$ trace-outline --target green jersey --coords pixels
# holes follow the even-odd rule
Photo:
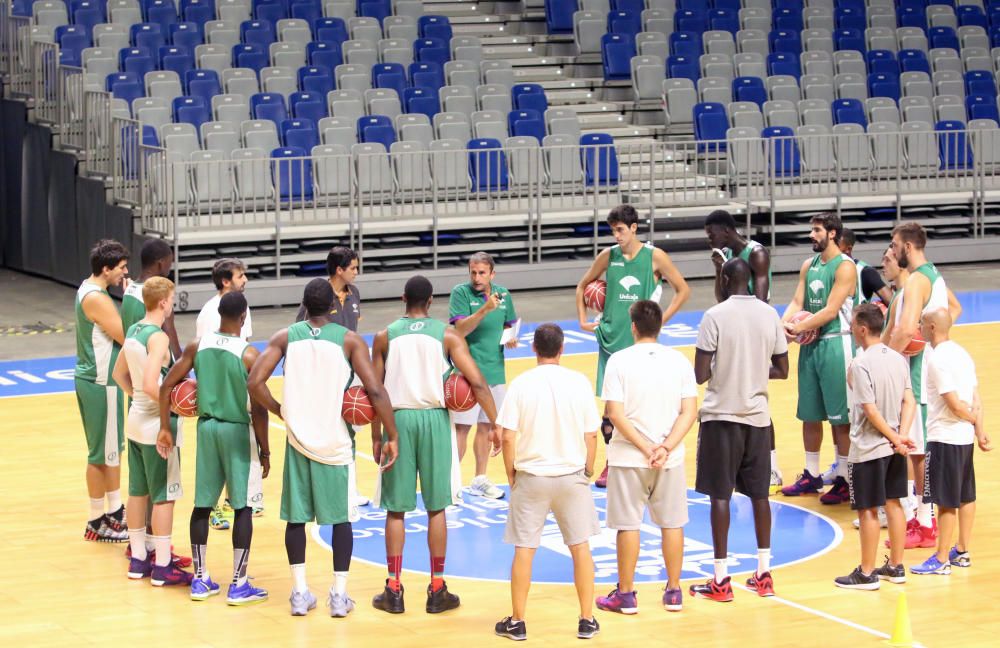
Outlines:
[[[825,307],[828,301],[834,285],[836,272],[840,264],[846,262],[854,263],[851,258],[844,254],[840,254],[827,262],[823,262],[821,254],[817,254],[812,261],[808,269],[806,278],[804,308],[811,313],[817,313]],[[849,335],[854,299],[849,295],[842,305],[836,317],[821,328],[819,335]]]
[[[855,298],[855,304],[861,304],[869,301],[865,296],[862,284],[862,271],[870,265],[865,262],[854,258],[857,270]]]
[[[202,336],[194,361],[194,370],[197,381],[197,401],[199,417],[235,423],[250,423],[249,404],[247,385],[248,372],[243,361],[243,357],[249,344],[241,338],[217,332]]]
[[[121,347],[97,324],[91,321],[85,314],[82,304],[85,298],[93,293],[101,293],[110,297],[108,291],[85,279],[78,290],[75,302],[77,360],[74,374],[76,378],[104,386],[115,386],[111,374]]]
[[[606,279],[607,286],[604,308],[599,325],[595,332],[599,344],[604,351],[611,353],[627,348],[634,343],[631,331],[630,307],[637,301],[649,299],[657,287],[653,266],[653,248],[642,245],[633,259],[626,259],[618,244],[610,249]]]
[[[748,291],[751,296],[755,296],[755,281],[756,277],[753,271],[752,265],[750,263],[750,257],[757,249],[764,249],[764,246],[758,242],[752,240],[748,240],[746,245],[737,256],[747,262],[751,267],[751,276],[748,282]],[[726,247],[721,249],[724,257],[727,261],[735,257],[731,248]],[[770,296],[770,287],[772,283],[772,274],[769,263],[768,272],[768,290],[767,299],[769,302]]]
[[[444,346],[446,324],[431,318],[415,318],[403,317],[390,324],[387,329],[388,339],[388,351],[386,356],[384,384],[395,410],[412,409],[439,409],[445,407],[443,379],[452,371]]]
[[[489,290],[500,295],[500,305],[485,315],[476,328],[469,332],[465,338],[471,354],[489,385],[506,384],[503,348],[500,341],[505,327],[515,323],[517,317],[512,297],[507,289],[496,284],[492,284]],[[477,292],[470,283],[463,283],[454,287],[451,292],[449,302],[449,320],[452,324],[477,312],[490,295]]]
[[[132,325],[144,318],[146,314],[145,306],[142,294],[143,288],[143,283],[135,282],[131,282],[123,294],[120,312],[121,316],[123,331],[128,331]]]

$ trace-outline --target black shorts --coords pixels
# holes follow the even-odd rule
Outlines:
[[[924,501],[936,504],[944,508],[958,508],[962,504],[976,501],[976,491],[973,458],[974,444],[958,445],[932,441],[927,443],[925,462]]]
[[[848,463],[848,482],[850,486],[851,509],[856,510],[876,508],[885,504],[888,499],[900,499],[908,496],[907,461],[904,456],[894,453],[889,456],[857,463]]]
[[[714,420],[701,422],[699,426],[695,490],[714,499],[730,499],[734,489],[752,499],[765,499],[769,497],[770,475],[770,426],[756,427],[729,421]]]

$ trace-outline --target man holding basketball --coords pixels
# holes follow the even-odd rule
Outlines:
[[[606,219],[617,244],[602,251],[579,282],[576,291],[577,315],[581,330],[594,333],[599,346],[596,388],[599,396],[603,383],[605,366],[611,354],[631,346],[633,342],[629,309],[635,302],[652,298],[661,278],[667,281],[676,292],[663,313],[662,323],[666,324],[688,299],[690,292],[688,285],[665,251],[645,244],[637,237],[638,215],[634,207],[626,204],[613,208]],[[607,285],[604,307],[598,323],[588,322],[584,297],[587,285],[603,276]],[[601,431],[606,443],[609,443],[614,427],[606,415],[602,421]],[[599,487],[606,487],[608,468],[607,464],[595,484]]]
[[[156,445],[162,455],[173,450],[174,440],[169,426],[171,390],[193,369],[197,380],[197,456],[194,507],[191,514],[190,533],[195,574],[190,589],[191,600],[200,601],[220,593],[220,586],[211,580],[206,559],[210,513],[225,487],[235,512],[232,539],[234,554],[232,582],[228,589],[227,604],[237,606],[267,600],[268,592],[252,585],[246,575],[253,529],[251,505],[262,497],[261,481],[253,477],[251,465],[260,462],[263,478],[269,473],[268,410],[248,397],[247,378],[259,354],[240,334],[246,320],[247,304],[242,292],[234,291],[222,296],[218,303],[220,329],[190,343],[164,379],[160,389],[160,430]]]
[[[493,257],[485,252],[477,252],[470,257],[469,264],[470,281],[455,286],[451,292],[449,302],[449,321],[465,339],[471,355],[488,383],[496,406],[501,407],[504,398],[506,379],[502,339],[505,330],[516,323],[517,317],[512,296],[507,289],[494,283],[495,269]],[[465,455],[468,434],[472,425],[476,423],[473,451],[475,459],[475,476],[468,489],[473,494],[493,499],[502,499],[505,493],[490,481],[486,474],[491,444],[492,427],[481,407],[477,405],[467,411],[453,413],[452,418],[456,428],[459,462]],[[516,348],[518,340],[512,339],[506,343],[506,348]]]
[[[454,430],[445,404],[444,379],[455,366],[467,380],[491,424],[496,421],[496,409],[489,387],[475,363],[462,336],[428,314],[434,293],[431,281],[417,274],[406,282],[403,297],[407,313],[375,336],[372,351],[376,377],[384,384],[393,407],[398,433],[398,459],[391,471],[381,473],[374,503],[387,511],[385,535],[389,576],[384,591],[373,599],[373,607],[393,614],[404,613],[403,587],[400,580],[405,533],[404,514],[416,510],[416,486],[419,477],[421,495],[428,518],[427,527],[432,582],[427,587],[426,612],[435,614],[459,607],[459,597],[449,592],[444,580],[444,572],[447,532],[445,509],[460,497],[461,477]],[[382,448],[388,438],[381,435],[381,423],[377,418],[372,424],[373,455],[378,463],[382,461]],[[499,437],[494,435],[494,448],[499,451]]]
[[[354,375],[359,376],[371,402],[383,423],[387,439],[382,446],[383,470],[388,470],[396,459],[397,437],[392,408],[384,387],[375,375],[367,345],[361,336],[328,319],[336,294],[328,281],[317,277],[307,284],[302,300],[308,319],[276,332],[252,369],[248,379],[248,387],[253,398],[285,422],[287,437],[280,518],[286,521],[285,544],[293,580],[293,589],[290,599],[292,616],[303,616],[316,606],[316,597],[309,591],[306,579],[306,524],[312,522],[332,526],[333,579],[327,602],[332,617],[345,617],[354,609],[354,601],[347,595],[347,581],[353,548],[352,522],[359,519],[357,508],[350,501],[351,464],[354,459],[353,434],[342,415],[343,396]],[[284,364],[283,403],[277,402],[265,383],[282,359]]]

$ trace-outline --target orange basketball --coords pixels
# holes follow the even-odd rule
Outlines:
[[[584,298],[586,307],[597,312],[603,312],[604,308],[607,288],[607,283],[603,280],[598,279],[591,282],[585,287]]]
[[[198,412],[197,405],[197,381],[193,378],[188,378],[175,385],[171,392],[170,398],[172,411],[179,416],[184,417],[196,417]]]
[[[373,406],[365,389],[359,385],[348,387],[344,394],[342,408],[342,416],[345,421],[353,426],[359,426],[368,424],[375,418],[375,411]]]
[[[455,412],[462,412],[470,410],[476,405],[476,401],[469,383],[461,374],[454,373],[446,379],[444,384],[445,404],[448,409]]]
[[[818,336],[818,330],[811,330],[800,333],[795,340],[801,345],[807,345],[815,342]],[[812,313],[804,310],[795,314],[789,321],[792,323],[798,323],[808,318]]]
[[[914,333],[914,334],[910,341],[903,351],[903,355],[908,356],[913,356],[922,352],[926,346],[926,342],[919,330]]]

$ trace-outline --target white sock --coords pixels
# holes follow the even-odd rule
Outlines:
[[[93,498],[88,499],[90,503],[89,506],[88,521],[92,521],[101,518],[104,514],[104,497],[95,499]]]
[[[908,480],[907,485],[908,498],[912,499],[915,494],[915,481],[911,479],[912,480]]]
[[[151,553],[155,551],[155,544],[153,540],[153,536],[147,534],[146,537],[145,545],[147,553]]]
[[[778,463],[777,454],[776,450],[770,450],[770,467],[772,471],[781,473],[779,468]]]
[[[347,586],[348,572],[340,572],[334,571],[334,583],[333,588],[335,593],[343,595],[346,595],[347,591]]]
[[[171,535],[164,536],[148,536],[153,542],[155,554],[155,565],[159,567],[165,567],[169,565],[172,557],[171,552]]]
[[[921,526],[930,528],[933,524],[932,505],[930,502],[925,502],[924,498],[920,497],[916,512],[916,518]]]
[[[146,560],[148,555],[146,544],[147,535],[146,534],[146,527],[136,529],[128,528],[128,534],[132,557],[138,560]]]
[[[714,571],[716,583],[721,583],[724,579],[728,577],[728,568],[727,559],[714,559]]]
[[[290,565],[291,572],[293,580],[293,591],[302,593],[308,590],[306,575],[306,566],[303,562],[299,564]]]
[[[849,457],[837,454],[836,476],[842,477],[846,480],[848,477],[848,458]]]
[[[820,452],[812,452],[806,451],[805,454],[806,466],[806,470],[814,477],[820,476],[821,474],[819,466],[820,464]]]
[[[113,491],[106,491],[107,505],[107,512],[112,513],[117,512],[122,506],[121,492],[119,488]]]
[[[758,564],[756,574],[759,575],[769,571],[770,567],[770,559],[771,555],[770,548],[758,548],[757,554]]]

